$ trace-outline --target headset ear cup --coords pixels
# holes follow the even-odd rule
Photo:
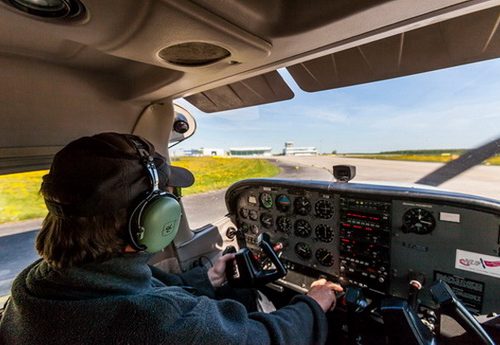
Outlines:
[[[182,212],[181,206],[174,196],[164,193],[148,198],[139,212],[137,220],[139,231],[142,229],[142,235],[136,238],[135,242],[142,248],[151,253],[157,252],[161,250],[171,243],[175,237],[179,228]]]

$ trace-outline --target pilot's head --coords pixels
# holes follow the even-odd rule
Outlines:
[[[137,205],[152,189],[151,180],[143,162],[139,150],[145,150],[152,159],[157,170],[160,190],[165,190],[169,187],[186,187],[192,185],[194,181],[193,175],[185,169],[169,166],[164,157],[156,152],[154,146],[146,139],[133,135],[113,133],[103,133],[94,136],[80,138],[70,143],[55,155],[49,174],[43,177],[41,192],[45,200],[49,212],[43,223],[42,228],[36,240],[36,247],[41,256],[53,267],[62,268],[81,265],[90,262],[107,259],[123,252],[129,243],[128,222],[131,213]]]

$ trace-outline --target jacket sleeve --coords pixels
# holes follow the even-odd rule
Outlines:
[[[154,266],[149,265],[152,272],[152,276],[167,286],[178,286],[188,288],[192,288],[195,295],[204,296],[215,298],[215,291],[208,277],[207,270],[205,267],[196,267],[186,272],[179,274],[170,274]]]
[[[328,333],[328,324],[326,316],[324,312],[316,301],[305,295],[299,295],[294,297],[289,305],[269,314],[263,313],[252,313],[248,315],[250,319],[263,325],[267,329],[271,344],[325,344]],[[253,343],[251,337],[247,343]]]
[[[295,344],[301,345],[312,344],[324,344],[327,338],[328,326],[325,314],[314,300],[307,296],[298,296],[293,299],[289,305],[269,314],[257,312],[253,313],[248,313],[243,305],[233,300],[223,300],[219,301],[204,297],[198,297],[194,306],[184,310],[175,323],[175,330],[168,334],[169,343],[176,344],[201,344],[206,345],[225,344],[229,345],[260,344],[282,345]]]

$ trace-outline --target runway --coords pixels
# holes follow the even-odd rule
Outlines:
[[[367,181],[370,182],[380,182],[413,183],[426,175],[442,166],[442,163],[400,161],[345,158],[336,156],[280,156],[275,158],[280,162],[292,165],[312,167],[321,169],[331,172],[333,165],[356,165],[357,173],[354,181],[359,182]],[[439,186],[441,188],[457,192],[477,195],[500,200],[500,166],[489,166],[481,165],[476,166]]]

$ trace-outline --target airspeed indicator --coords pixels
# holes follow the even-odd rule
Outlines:
[[[260,200],[261,204],[264,208],[268,209],[272,208],[273,204],[273,198],[271,194],[265,192],[260,195]]]

